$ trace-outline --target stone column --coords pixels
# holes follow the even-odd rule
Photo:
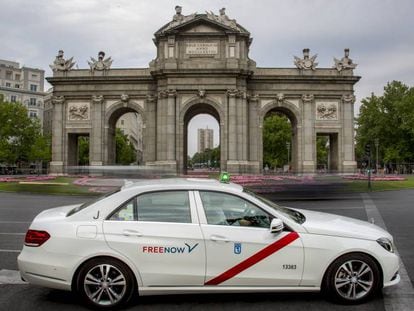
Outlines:
[[[157,121],[156,111],[157,99],[154,95],[147,95],[145,103],[146,117],[143,132],[143,160],[144,164],[148,162],[156,162],[156,143],[157,135],[156,137]]]
[[[176,122],[175,118],[176,108],[176,96],[177,92],[171,89],[167,91],[168,101],[167,100],[166,118],[166,161],[176,161],[176,156],[175,152],[176,148]]]
[[[303,160],[303,164],[302,168],[304,173],[314,173],[316,168],[316,160],[315,162],[316,154],[316,139],[314,131],[314,118],[315,120],[313,105],[314,107],[314,96],[311,94],[306,94],[302,96],[303,109],[302,126],[302,138],[303,154],[302,158]]]
[[[259,97],[258,95],[253,95],[248,98],[248,135],[248,158],[252,166],[251,173],[260,173],[261,169],[260,165],[261,161],[259,154],[259,139],[262,135],[261,134],[261,130],[259,127],[259,113],[258,109]]]
[[[241,151],[239,159],[243,161],[247,161],[248,159],[248,140],[249,134],[248,136],[249,128],[249,121],[247,111],[247,97],[246,92],[243,91],[239,93],[241,98],[240,103],[240,109],[241,111],[240,116],[241,118],[237,121],[241,123],[241,134],[242,132],[241,138],[238,143],[241,147]]]
[[[104,110],[104,97],[101,95],[93,95],[91,101],[91,113],[90,115],[92,128],[91,132],[90,143],[90,166],[102,166],[104,158],[103,154],[104,152],[103,147],[104,123],[104,117],[105,119]]]
[[[230,89],[227,91],[228,99],[228,160],[234,161],[238,159],[237,154],[237,120],[236,97],[239,91],[235,89]]]
[[[176,131],[175,116],[176,112],[175,103],[176,91],[171,89],[160,91],[157,103],[157,135],[157,148],[156,152],[157,156],[155,164],[166,169],[167,170],[175,173],[177,168],[177,162],[175,157],[176,143]]]
[[[158,100],[156,104],[156,138],[157,136],[156,143],[156,161],[166,161],[166,141],[167,143],[166,134],[166,125],[167,115],[166,111],[167,101],[167,91],[160,91],[158,95]]]
[[[53,174],[62,174],[67,163],[64,163],[64,150],[67,148],[64,148],[64,135],[65,113],[64,109],[65,105],[65,100],[64,96],[53,96],[51,101],[53,106],[52,131],[52,160],[50,163],[50,172]]]
[[[354,139],[354,110],[355,96],[352,94],[347,94],[342,96],[342,107],[343,119],[342,142],[342,156],[343,154],[342,163],[342,172],[347,173],[354,173],[357,167],[357,164],[355,160]]]

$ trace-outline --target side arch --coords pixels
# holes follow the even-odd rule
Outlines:
[[[119,117],[128,112],[135,112],[140,114],[142,118],[144,125],[146,122],[146,116],[145,109],[135,101],[130,101],[126,102],[118,101],[109,107],[109,109],[105,111],[105,126],[107,126],[110,122],[112,118],[113,121],[113,119],[117,120]]]
[[[290,157],[291,168],[292,172],[297,173],[301,172],[301,161],[302,157],[301,155],[302,151],[301,144],[301,130],[302,118],[301,113],[298,107],[292,103],[286,100],[282,101],[273,100],[262,107],[259,111],[259,127],[262,131],[259,131],[259,155],[260,166],[263,170],[263,126],[264,120],[267,114],[272,111],[280,112],[287,116],[291,123],[292,129],[291,149],[292,151]]]
[[[142,144],[145,149],[146,139],[146,126],[145,126],[147,118],[145,111],[145,109],[135,101],[131,100],[127,102],[119,101],[110,106],[105,112],[104,123],[103,122],[104,161],[105,165],[110,165],[115,163],[115,130],[115,126],[118,119],[123,115],[130,112],[134,113],[138,113],[141,117],[142,123]]]
[[[262,126],[264,117],[271,111],[274,110],[278,110],[285,113],[289,118],[291,122],[295,122],[295,126],[300,125],[302,121],[301,114],[301,113],[298,107],[292,103],[288,101],[279,101],[275,100],[273,101],[268,103],[263,107],[260,110],[259,121],[260,119],[260,126],[261,124]]]

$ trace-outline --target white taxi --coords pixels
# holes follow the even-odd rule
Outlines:
[[[26,234],[24,247],[17,260],[22,278],[32,284],[59,289],[76,291],[90,306],[110,309],[124,305],[136,292],[140,295],[193,293],[238,292],[324,291],[330,297],[345,303],[359,303],[369,298],[384,287],[396,284],[401,280],[398,273],[399,259],[393,249],[393,239],[389,233],[370,223],[325,213],[285,208],[245,190],[239,185],[211,180],[181,179],[167,179],[140,182],[129,185],[94,201],[80,205],[65,206],[44,211],[35,218]]]

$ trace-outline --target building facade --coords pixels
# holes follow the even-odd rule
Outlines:
[[[213,129],[209,129],[208,128],[204,129],[198,129],[197,138],[197,147],[198,145],[197,151],[200,153],[204,152],[207,149],[213,149],[213,143],[214,133]]]
[[[44,89],[44,78],[45,74],[44,70],[26,67],[20,67],[19,63],[5,60],[0,60],[0,93],[3,94],[3,100],[10,102],[18,102],[22,103],[27,107],[29,116],[39,118],[42,125],[43,121],[44,97],[45,96]]]
[[[142,118],[140,114],[136,113],[126,113],[119,118],[116,124],[116,128],[119,128],[122,132],[122,133],[126,135],[133,146],[137,153],[137,164],[142,164],[143,160],[143,155],[142,132]]]
[[[314,173],[316,169],[316,139],[318,135],[329,136],[331,171],[347,173],[356,171],[354,149],[354,86],[361,78],[353,74],[354,65],[345,50],[345,57],[336,60],[332,68],[317,68],[316,56],[311,56],[308,49],[303,49],[303,57],[294,57],[294,68],[260,68],[249,56],[249,48],[252,42],[250,33],[222,10],[216,15],[212,13],[183,15],[180,7],[176,7],[176,15],[155,33],[153,40],[157,48],[157,55],[150,63],[148,68],[111,69],[112,60],[100,52],[98,60],[90,62],[90,69],[73,69],[72,59],[65,60],[61,50],[53,63],[54,75],[46,79],[54,86],[52,99],[53,113],[52,158],[51,169],[56,173],[64,173],[67,166],[76,164],[76,138],[80,135],[90,136],[90,165],[108,165],[114,163],[115,155],[114,137],[116,121],[124,114],[130,112],[138,113],[143,119],[143,162],[147,165],[153,165],[185,173],[187,165],[187,132],[189,121],[198,114],[209,114],[218,121],[220,134],[220,169],[235,173],[260,173],[263,169],[263,121],[268,113],[277,112],[287,115],[292,125],[291,163],[293,171],[299,173]]]

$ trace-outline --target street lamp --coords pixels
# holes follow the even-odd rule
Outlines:
[[[379,163],[378,160],[378,154],[379,142],[379,138],[375,138],[374,141],[374,142],[376,149],[376,174],[378,174]]]
[[[291,143],[290,142],[286,142],[286,146],[288,153],[288,165],[290,162],[290,149]]]

